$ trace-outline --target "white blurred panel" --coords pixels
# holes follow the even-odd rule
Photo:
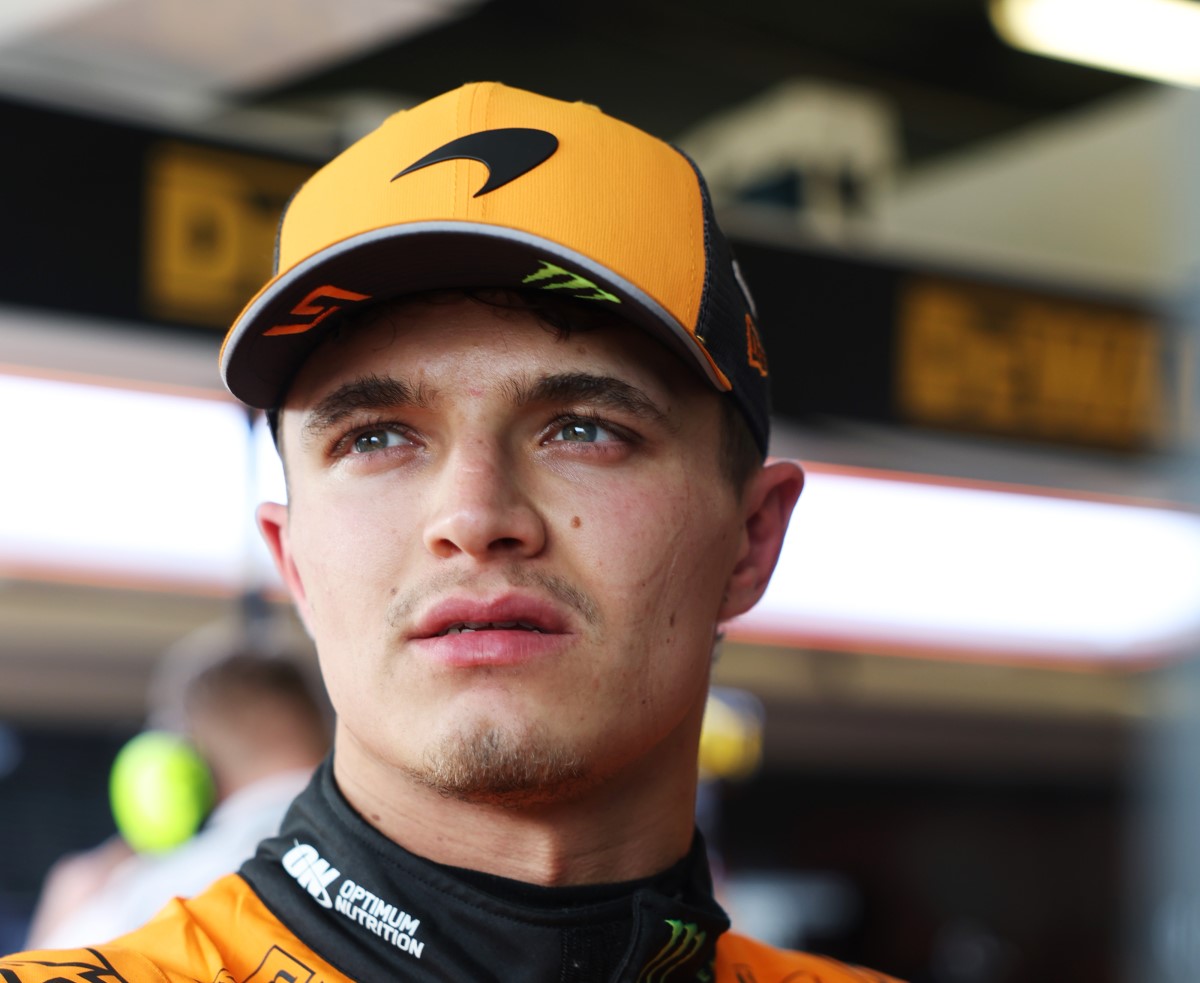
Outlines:
[[[758,607],[730,627],[735,636],[771,635],[819,641],[822,637],[1096,659],[1172,654],[1200,630],[1200,517],[1170,509],[829,473],[813,468],[797,509],[776,574]]]
[[[920,646],[1098,660],[1174,654],[1200,634],[1200,518],[1183,510],[944,484],[813,466],[774,577],[760,605],[730,626],[733,637],[817,645],[830,642]],[[167,586],[238,591],[278,583],[252,517],[261,500],[287,501],[282,468],[263,419],[250,430],[245,411],[234,402],[0,374],[0,439],[7,464],[0,490],[0,570],[31,571],[164,581]]]
[[[247,423],[242,409],[230,402],[13,376],[0,376],[0,436],[8,472],[0,492],[0,563],[73,568],[237,586],[241,582],[248,545],[243,517],[247,483]]]

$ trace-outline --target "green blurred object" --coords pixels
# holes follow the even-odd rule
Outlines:
[[[110,803],[118,830],[133,849],[141,853],[160,853],[173,849],[190,839],[200,827],[214,803],[215,793],[212,777],[204,760],[183,737],[162,731],[147,731],[130,740],[117,754],[110,776]]]

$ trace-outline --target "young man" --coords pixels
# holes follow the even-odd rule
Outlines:
[[[276,274],[235,322],[221,356],[227,385],[247,403],[272,410],[290,501],[261,506],[258,521],[318,651],[338,720],[334,754],[256,858],[194,900],[175,902],[145,928],[89,951],[27,954],[0,965],[6,983],[55,979],[261,981],[272,980],[621,981],[630,983],[880,981],[883,977],[804,954],[781,952],[734,934],[716,901],[693,817],[699,735],[718,625],[756,603],[770,578],[803,477],[793,462],[767,462],[767,364],[749,303],[694,166],[676,150],[591,108],[488,84],[470,85],[393,117],[314,176],[294,197],[281,224]]]

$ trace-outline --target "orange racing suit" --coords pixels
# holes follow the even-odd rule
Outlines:
[[[28,952],[0,960],[0,983],[365,983],[400,981],[458,983],[894,983],[888,977],[811,955],[777,949],[728,931],[729,921],[714,899],[700,835],[687,857],[664,874],[629,884],[576,888],[545,888],[431,863],[393,844],[356,814],[340,794],[327,761],[290,809],[279,836],[264,841],[253,859],[191,900],[174,900],[146,925],[111,942],[80,950]]]

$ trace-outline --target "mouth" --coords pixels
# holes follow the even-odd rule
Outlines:
[[[457,595],[443,599],[412,623],[408,633],[410,638],[432,640],[485,632],[498,639],[503,636],[526,637],[564,634],[570,631],[570,621],[560,606],[544,598],[526,593],[511,592],[499,596],[487,597]]]
[[[518,621],[471,621],[469,622],[459,622],[448,626],[431,637],[442,637],[482,631],[510,631],[531,632],[541,634],[546,634],[547,630],[532,622]]]
[[[420,653],[434,665],[450,669],[519,667],[551,657],[563,650],[570,642],[571,626],[563,612],[553,604],[527,595],[508,595],[492,599],[453,598],[439,604],[414,626],[415,630],[410,637]]]

